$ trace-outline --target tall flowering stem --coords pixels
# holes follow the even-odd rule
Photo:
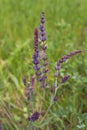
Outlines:
[[[43,70],[42,71],[43,75],[40,81],[41,81],[41,87],[44,87],[42,88],[46,87],[47,83],[46,82],[48,70],[48,66],[47,68],[48,63],[47,60],[48,60],[46,51],[47,47],[46,42],[46,34],[44,26],[45,20],[44,16],[44,12],[41,13],[40,24],[40,38],[41,44],[41,48],[42,52],[41,50],[40,56],[43,61]]]

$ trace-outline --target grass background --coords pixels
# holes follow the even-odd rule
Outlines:
[[[61,91],[59,91],[59,105],[57,104],[52,110],[54,115],[58,115],[59,119],[61,119],[62,124],[57,120],[55,116],[54,121],[53,121],[55,125],[50,127],[49,122],[45,129],[50,130],[48,129],[57,130],[62,130],[66,127],[66,129],[73,130],[87,130],[87,1],[85,0],[46,0],[20,0],[22,1],[16,0],[0,0],[0,105],[1,107],[0,112],[3,113],[7,110],[1,109],[7,107],[6,101],[10,104],[14,104],[16,108],[19,105],[15,102],[16,98],[20,103],[20,98],[23,92],[24,87],[22,82],[22,78],[25,74],[29,80],[31,76],[34,72],[32,68],[33,39],[34,28],[39,27],[40,22],[39,18],[42,11],[44,11],[46,20],[45,29],[46,29],[48,50],[47,51],[49,60],[50,70],[49,82],[53,82],[53,77],[54,67],[56,62],[59,58],[65,54],[74,50],[80,49],[83,51],[81,55],[74,57],[69,61],[66,64],[61,70],[61,75],[64,75],[64,73],[70,73],[71,77],[67,83],[63,87]],[[15,115],[17,116],[19,109],[14,111],[10,117]],[[0,119],[1,121],[5,122],[5,118],[1,116]],[[5,124],[4,123],[3,129],[7,130],[7,125],[5,129]],[[25,106],[22,102],[23,109],[25,110]],[[64,120],[63,117],[66,117],[68,121]],[[11,130],[14,129],[11,125],[9,128],[11,127]],[[12,118],[14,122],[17,120]],[[9,124],[9,120],[8,122],[7,124]],[[69,122],[70,119],[70,124]],[[64,124],[64,128],[63,127]]]

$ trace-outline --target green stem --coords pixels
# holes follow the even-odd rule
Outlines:
[[[55,97],[57,92],[60,87],[61,89],[61,84],[58,88],[57,86],[55,93],[54,96],[53,96],[49,106],[45,114],[40,123],[42,123],[43,119],[44,120],[50,109],[54,103],[54,97]]]

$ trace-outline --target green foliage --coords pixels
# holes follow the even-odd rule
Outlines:
[[[3,130],[35,130],[33,129],[44,130],[86,130],[87,128],[87,77],[87,20],[87,14],[86,16],[87,8],[87,0],[73,0],[75,1],[69,0],[28,0],[0,0],[0,124],[2,124]],[[55,63],[61,56],[70,52],[77,49],[81,49],[83,51],[82,54],[77,57],[73,57],[70,61],[68,61],[61,71],[61,77],[66,73],[70,73],[71,77],[69,81],[58,91],[58,98],[59,96],[58,102],[54,104],[48,113],[46,120],[43,120],[40,124],[38,120],[38,122],[27,124],[30,123],[26,120],[28,115],[26,107],[29,108],[29,104],[26,104],[26,99],[24,93],[24,87],[22,81],[22,77],[27,74],[27,77],[30,81],[30,76],[34,73],[32,67],[33,42],[33,36],[34,28],[39,24],[38,20],[40,14],[43,9],[46,14],[46,25],[45,27],[47,31],[47,40],[48,50],[47,50],[50,66],[50,73],[49,82],[52,82]],[[45,106],[43,107],[48,108],[49,106],[49,100],[46,100]],[[38,92],[38,97],[41,97],[40,92]],[[37,106],[41,103],[38,102]]]

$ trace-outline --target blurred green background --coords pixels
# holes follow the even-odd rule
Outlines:
[[[2,95],[7,93],[8,97],[18,88],[19,88],[19,90],[22,85],[23,87],[22,78],[25,74],[29,79],[30,77],[34,72],[32,68],[32,56],[33,50],[34,28],[39,27],[40,21],[40,15],[42,11],[44,11],[46,20],[45,29],[46,29],[48,50],[47,50],[49,61],[50,70],[50,74],[49,81],[52,82],[53,78],[54,68],[56,61],[63,55],[75,50],[79,49],[83,51],[81,55],[80,53],[79,55],[74,57],[66,63],[65,64],[61,70],[61,75],[65,74],[70,73],[71,77],[70,79],[62,90],[64,97],[65,100],[68,100],[69,95],[70,97],[70,101],[65,104],[71,105],[70,111],[77,113],[79,113],[78,112],[82,114],[87,112],[87,0],[32,0],[0,0],[0,92],[2,97],[4,96]],[[84,122],[82,118],[81,118],[82,123]],[[75,127],[74,130],[78,130]],[[87,130],[85,129],[80,129],[83,130]],[[64,103],[63,106],[65,105]]]

